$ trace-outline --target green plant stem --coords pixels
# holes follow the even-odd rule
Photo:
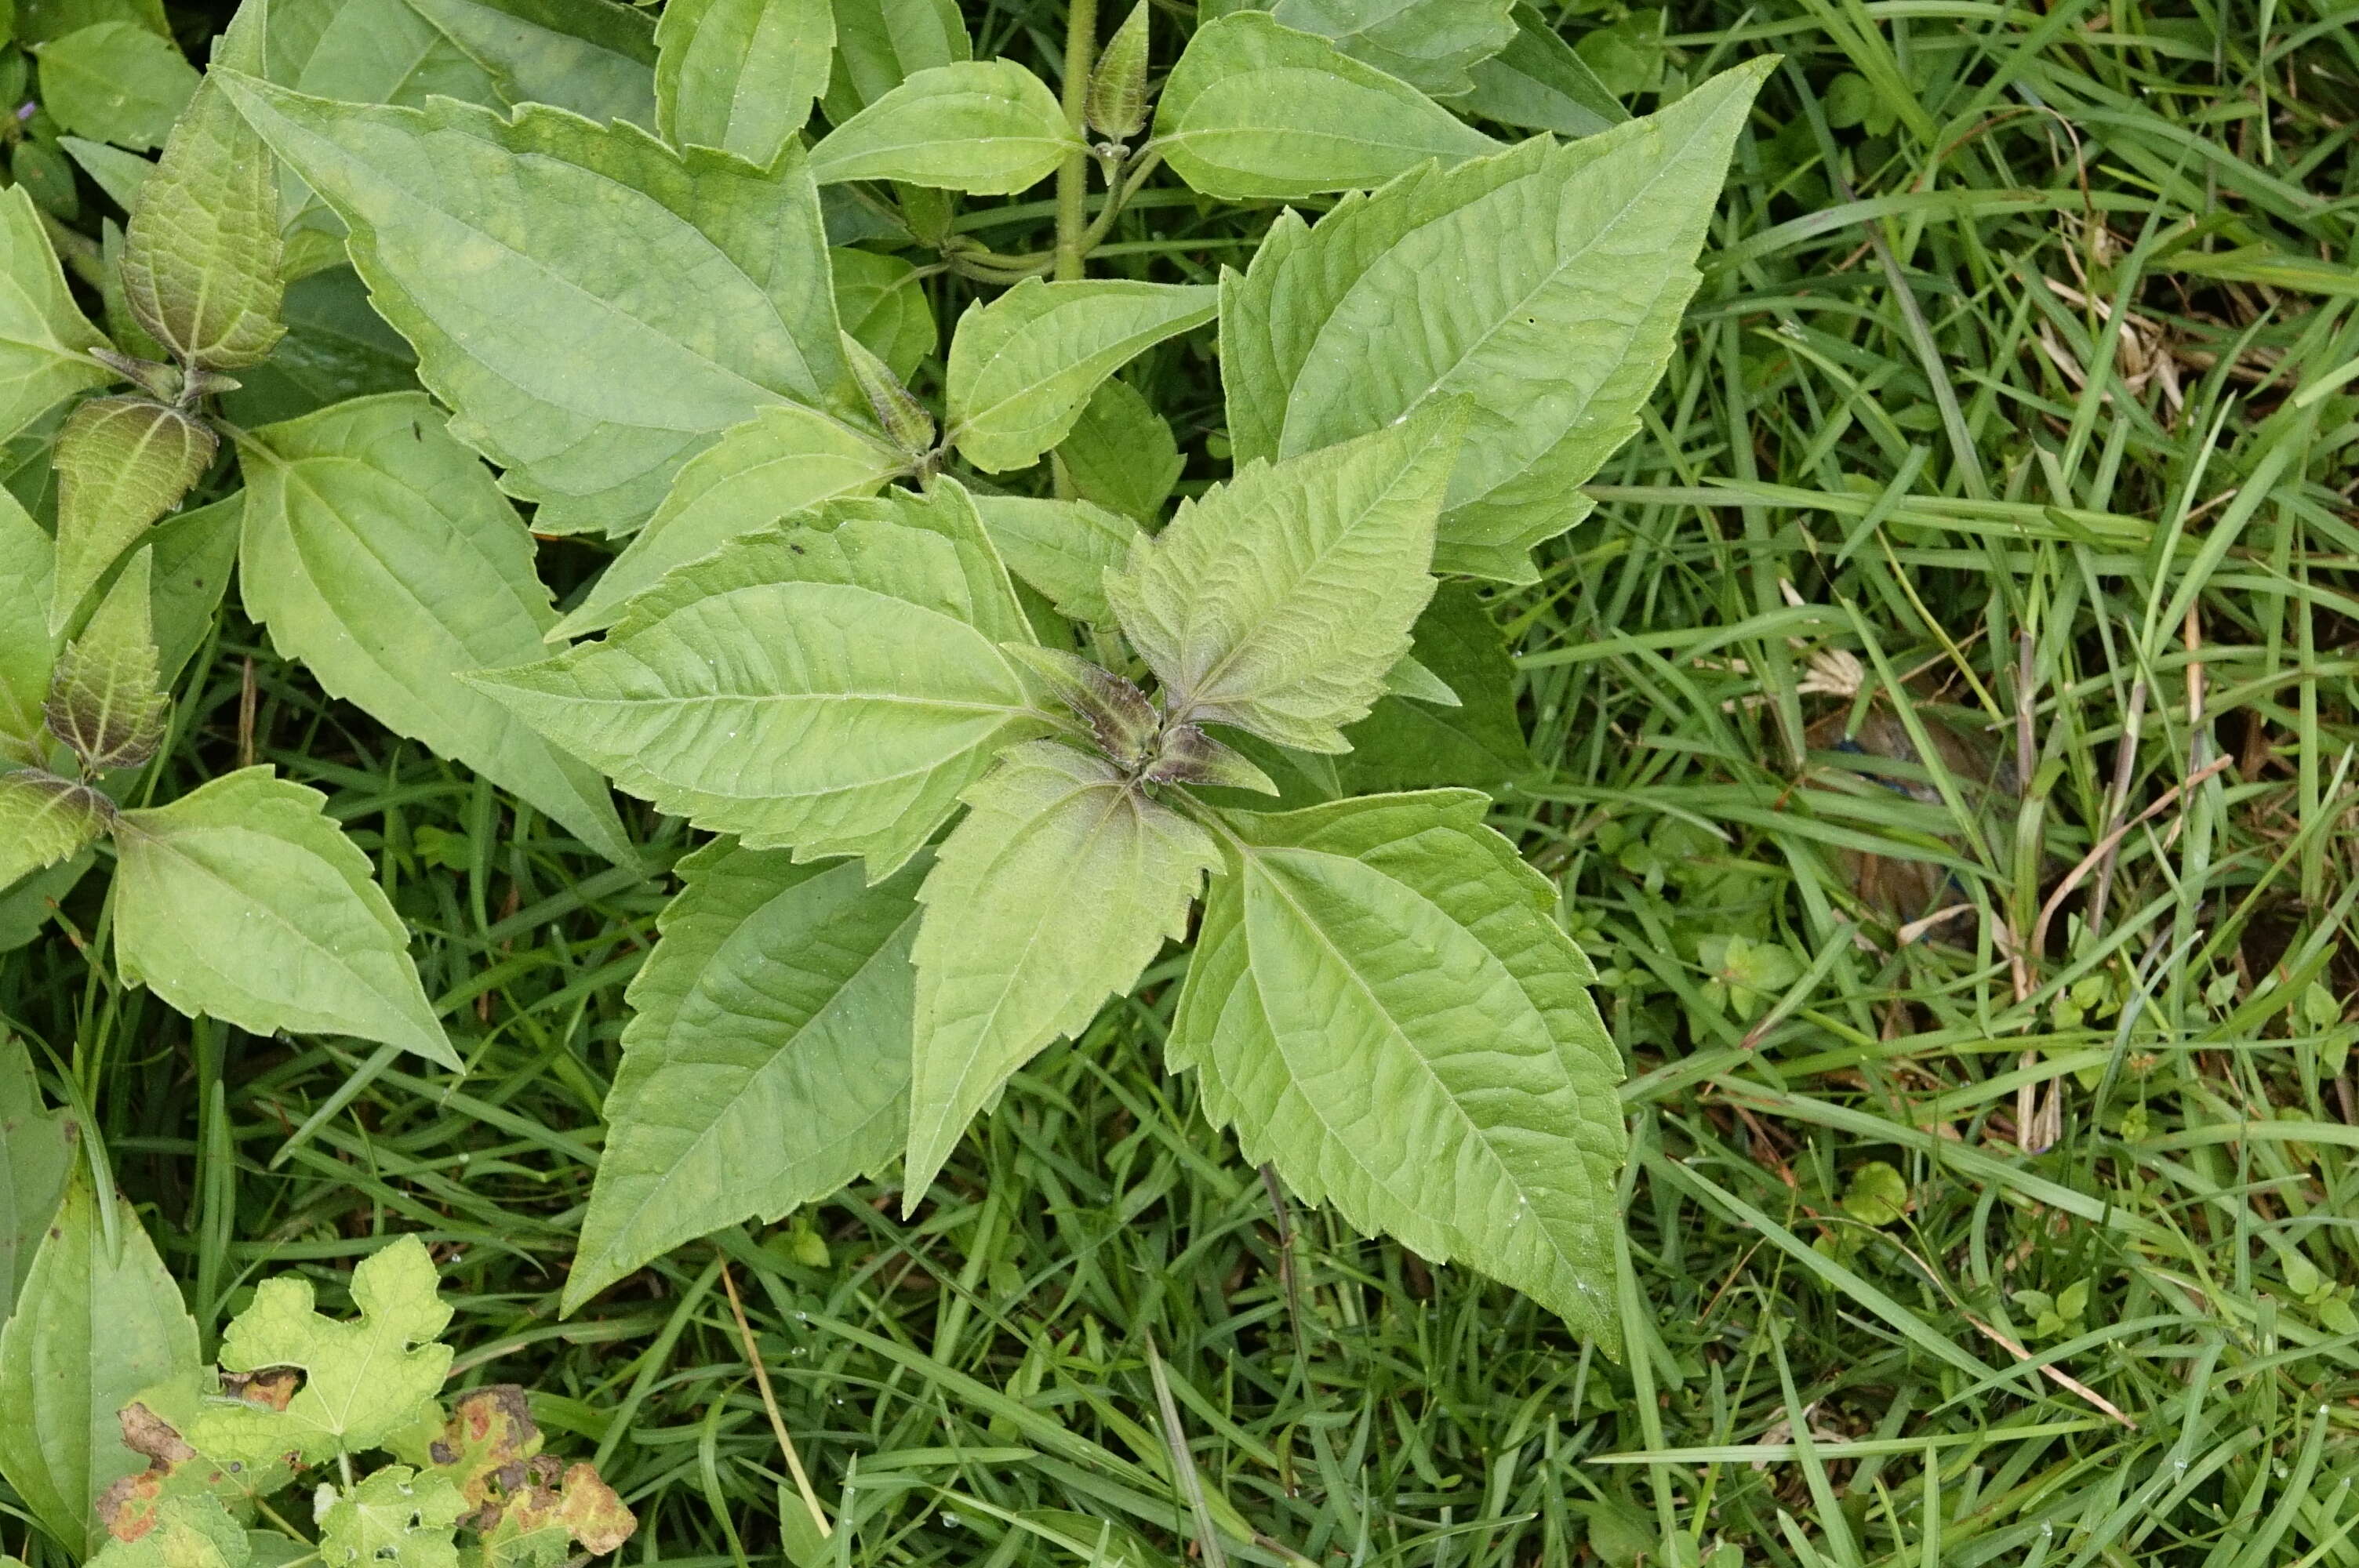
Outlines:
[[[1057,257],[1055,277],[1061,282],[1083,276],[1085,211],[1090,155],[1084,148],[1077,148],[1059,169],[1057,190]],[[1094,60],[1098,0],[1071,0],[1060,102],[1076,139],[1087,142],[1086,111],[1089,80]]]

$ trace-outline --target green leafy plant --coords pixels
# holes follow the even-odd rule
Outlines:
[[[1473,583],[1531,581],[1531,552],[1586,514],[1581,486],[1631,434],[1669,356],[1730,153],[1766,65],[1736,68],[1634,122],[1522,7],[1489,3],[1208,5],[1183,42],[1142,3],[1101,42],[1093,0],[1074,0],[1059,87],[1014,59],[978,59],[952,7],[713,0],[664,10],[407,0],[435,67],[393,84],[340,64],[327,35],[249,0],[138,188],[107,287],[125,309],[113,346],[75,312],[27,210],[11,265],[40,308],[49,399],[122,378],[137,389],[81,403],[60,434],[57,540],[20,522],[11,569],[50,581],[43,635],[84,629],[46,663],[12,652],[45,716],[0,789],[27,846],[0,881],[113,841],[117,965],[177,1006],[254,1028],[358,1034],[455,1064],[366,867],[300,790],[249,770],[159,807],[119,808],[109,779],[153,752],[163,717],[149,535],[228,439],[245,482],[234,525],[245,610],[331,693],[480,773],[625,865],[639,854],[598,776],[716,838],[678,863],[684,886],[639,977],[569,1306],[677,1244],[747,1217],[773,1218],[903,1158],[911,1206],[1015,1072],[1125,996],[1179,986],[1167,1056],[1248,1155],[1357,1225],[1497,1276],[1610,1343],[1621,1071],[1549,885],[1484,818],[1494,784],[1522,769],[1502,643]],[[349,397],[249,427],[224,415],[231,374],[275,359],[295,284],[345,257],[429,391]],[[1243,266],[1090,276],[1164,174],[1186,200],[1258,216]],[[1168,415],[1124,370],[1176,351],[1217,352],[1226,417],[1192,481]],[[1053,178],[1054,241],[1030,254],[993,252],[970,220]],[[516,502],[538,535],[620,545],[557,615]],[[968,297],[939,362],[929,279]],[[298,957],[224,938],[269,925]]]

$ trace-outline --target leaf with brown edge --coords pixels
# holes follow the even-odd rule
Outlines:
[[[164,734],[168,699],[159,688],[159,654],[154,635],[152,611],[152,552],[143,549],[115,580],[79,638],[69,643],[56,665],[44,711],[46,727],[93,773],[143,764],[153,755]]]
[[[481,1533],[484,1568],[550,1568],[566,1556],[568,1542],[576,1542],[590,1555],[603,1555],[618,1550],[636,1530],[636,1518],[591,1464],[577,1462],[560,1472],[558,1461],[543,1454],[524,1465],[516,1481],[463,1521]]]
[[[496,1385],[470,1391],[457,1401],[441,1434],[432,1441],[428,1451],[434,1465],[447,1471],[472,1509],[495,1505],[496,1494],[522,1482],[524,1465],[539,1454],[543,1439],[530,1415],[526,1390],[516,1385]]]
[[[59,476],[57,552],[49,620],[52,635],[65,629],[85,595],[149,525],[175,507],[211,464],[219,442],[211,428],[170,407],[142,397],[113,396],[87,401],[73,411],[60,433],[52,460]]]

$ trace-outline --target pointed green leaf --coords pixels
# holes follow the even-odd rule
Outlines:
[[[450,1476],[440,1470],[414,1471],[408,1465],[391,1465],[372,1472],[316,1510],[320,1528],[318,1552],[325,1568],[460,1568],[455,1526],[469,1506]]]
[[[863,343],[906,384],[938,346],[939,331],[924,286],[924,276],[907,259],[840,246],[832,252],[834,297],[843,330]]]
[[[786,852],[752,850],[721,839],[679,863],[685,886],[658,921],[662,937],[631,985],[622,1066],[604,1108],[608,1130],[563,1304],[568,1313],[615,1280],[680,1243],[749,1217],[767,1223],[886,1165],[905,1145],[914,975],[908,957],[919,916],[914,894],[927,866],[921,860],[872,888],[855,861],[796,866]]]
[[[1171,1066],[1201,1073],[1206,1113],[1234,1130],[1248,1161],[1271,1162],[1305,1200],[1332,1203],[1356,1227],[1390,1234],[1434,1262],[1459,1260],[1516,1287],[1610,1347],[1617,1339],[1612,1285],[1618,1213],[1615,1177],[1626,1144],[1616,1087],[1622,1065],[1585,988],[1590,967],[1551,917],[1555,892],[1481,821],[1489,801],[1472,791],[1364,798],[1280,816],[1232,815],[1224,872],[1214,881],[1166,1053]]]
[[[57,663],[44,712],[48,731],[70,747],[90,773],[140,766],[152,758],[165,733],[168,698],[160,687],[160,655],[154,638],[152,612],[153,553],[143,547],[116,579],[79,637],[68,645]]]
[[[396,1432],[416,1422],[439,1391],[451,1365],[451,1350],[436,1341],[450,1321],[451,1309],[440,1296],[436,1265],[416,1236],[404,1236],[359,1263],[350,1285],[357,1317],[346,1322],[320,1315],[309,1280],[286,1273],[262,1281],[250,1305],[234,1319],[220,1346],[220,1366],[226,1374],[295,1368],[302,1380],[281,1410],[232,1399],[207,1401],[190,1424],[190,1440],[207,1454],[250,1460],[282,1453],[298,1453],[307,1464],[376,1447]]]
[[[339,264],[296,279],[287,290],[283,310],[288,330],[265,363],[241,372],[238,389],[223,394],[219,406],[227,420],[249,428],[295,418],[341,401],[390,392],[416,390],[416,352],[371,307],[366,287],[350,267]]]
[[[174,507],[209,468],[219,442],[210,427],[168,406],[138,397],[116,396],[91,400],[75,408],[60,437],[52,460],[59,476],[57,560],[49,608],[51,632],[63,630],[89,591],[154,522]]]
[[[1048,598],[1060,614],[1098,626],[1113,626],[1114,616],[1105,596],[1105,572],[1122,566],[1146,536],[1128,520],[1088,503],[1008,496],[976,497],[977,511],[1011,573]]]
[[[830,120],[839,124],[920,70],[971,59],[973,49],[957,0],[833,0],[837,53],[825,106]]]
[[[1348,199],[1310,230],[1289,216],[1276,223],[1246,274],[1223,278],[1223,371],[1237,460],[1290,457],[1377,429],[1432,401],[1463,394],[1476,405],[1435,554],[1437,569],[1520,581],[1533,579],[1528,548],[1579,522],[1590,504],[1575,492],[1638,427],[1640,411],[1666,365],[1684,307],[1698,283],[1694,259],[1764,63],[1726,71],[1658,114],[1569,146],[1538,139],[1491,159],[1412,174],[1371,198]]]
[[[1163,88],[1151,144],[1189,185],[1206,195],[1238,200],[1295,200],[1325,192],[1374,187],[1434,158],[1447,165],[1496,151],[1499,144],[1467,126],[1409,84],[1350,58],[1324,38],[1295,30],[1259,12],[1242,12],[1200,27]]]
[[[1444,583],[1415,628],[1415,651],[1423,666],[1456,700],[1443,705],[1411,695],[1387,695],[1364,719],[1345,731],[1353,752],[1334,761],[1340,787],[1348,794],[1453,786],[1497,789],[1534,768],[1516,708],[1514,663],[1497,628],[1471,583]]]
[[[1575,50],[1531,5],[1518,2],[1513,9],[1516,36],[1497,54],[1472,68],[1473,91],[1454,104],[1461,112],[1512,125],[1576,137],[1594,135],[1631,117]]]
[[[811,176],[821,184],[864,179],[888,179],[977,194],[1012,194],[1037,184],[1082,146],[1050,90],[1020,63],[1005,59],[943,65],[917,72],[831,132],[810,150]]]
[[[21,1039],[0,1034],[0,1323],[5,1323],[28,1278],[38,1247],[62,1198],[80,1139],[80,1125],[64,1112],[45,1108],[28,1049]]]
[[[129,1204],[118,1196],[113,1249],[88,1173],[76,1172],[35,1256],[16,1312],[0,1334],[0,1472],[48,1532],[79,1556],[94,1552],[106,1536],[94,1519],[94,1500],[115,1479],[142,1468],[143,1460],[122,1444],[116,1412],[152,1383],[196,1375],[198,1336],[177,1288]]]
[[[206,506],[179,513],[156,527],[147,548],[153,559],[152,623],[158,654],[158,687],[168,693],[212,629],[216,613],[234,568],[244,503],[242,492]]]
[[[1438,98],[1451,99],[1472,90],[1471,70],[1504,49],[1515,36],[1511,0],[1278,0],[1271,8],[1274,18],[1284,26],[1326,37],[1346,54]]]
[[[74,857],[105,832],[115,812],[110,800],[87,785],[34,768],[0,772],[0,889],[35,872]]]
[[[42,710],[61,640],[50,633],[48,623],[55,556],[53,542],[10,492],[0,489],[0,761],[30,763],[43,760],[48,745]]]
[[[610,0],[408,0],[411,5],[490,75],[503,102],[513,106],[533,102],[565,108],[602,124],[617,119],[652,129],[655,124],[654,23],[645,13]]]
[[[86,356],[107,341],[76,308],[31,196],[19,187],[0,191],[0,440],[16,435],[65,398],[82,389],[103,385],[115,379],[113,372]]]
[[[860,341],[846,332],[844,339],[845,355],[879,428],[888,441],[914,467],[934,450],[936,428],[932,416],[886,365]]]
[[[712,831],[740,833],[751,849],[794,847],[802,858],[860,853],[880,881],[921,847],[1002,746],[1047,728],[997,643],[1030,635],[1011,586],[962,491],[945,479],[927,499],[901,491],[886,501],[835,503],[807,526],[746,538],[678,570],[634,601],[610,635],[542,664],[475,677],[536,728],[614,776],[621,787]]]
[[[142,150],[161,146],[198,86],[199,76],[170,39],[136,24],[116,19],[82,28],[38,47],[41,98],[49,114],[67,130],[92,139]]]
[[[228,372],[262,362],[283,332],[279,195],[276,168],[266,147],[213,81],[201,87],[167,140],[154,174],[145,181],[125,233],[121,270],[125,303],[145,330],[188,367]],[[222,63],[252,70],[260,69],[262,12],[247,7],[222,41],[216,56]]]
[[[1161,512],[1186,465],[1169,424],[1140,393],[1117,376],[1100,385],[1056,452],[1081,498],[1151,526],[1159,521]]]
[[[324,103],[223,71],[223,85],[270,145],[352,225],[351,254],[381,313],[419,349],[421,380],[458,414],[452,431],[506,468],[506,489],[541,503],[535,523],[542,531],[625,530],[656,509],[679,466],[732,426],[786,401],[850,409],[857,396],[842,360],[816,194],[792,152],[766,177],[709,153],[677,157],[632,127],[594,128],[568,114],[527,108],[511,123],[483,110],[436,99],[423,111]]]
[[[162,0],[14,0],[15,40],[31,48],[102,21],[121,20],[142,26],[160,37],[168,37],[172,30]]]
[[[116,826],[115,941],[121,971],[185,1014],[212,1016],[260,1035],[285,1031],[350,1035],[402,1046],[456,1071],[461,1065],[429,1005],[408,952],[406,929],[370,874],[368,860],[321,811],[325,796],[256,767],[228,774],[163,807],[124,813]]]
[[[925,909],[914,948],[918,979],[906,1206],[915,1207],[973,1116],[1022,1065],[1057,1038],[1080,1033],[1109,997],[1126,991],[1166,941],[1185,935],[1188,911],[1217,854],[1211,837],[1103,761],[1045,741],[1011,751],[1001,767],[965,794],[972,810],[945,841],[919,895]]]
[[[809,121],[813,103],[826,88],[835,39],[835,20],[829,0],[684,0],[664,11],[656,35],[660,52],[656,72],[658,125],[669,142],[721,149],[766,168]]]
[[[430,94],[491,106],[503,103],[489,73],[406,0],[271,0],[264,70],[255,73],[310,95],[354,103],[420,106]]]
[[[1435,522],[1460,444],[1463,410],[1440,408],[1360,439],[1273,465],[1256,462],[1182,509],[1163,534],[1135,547],[1126,568],[1107,577],[1107,593],[1125,634],[1164,684],[1166,711],[1201,722],[1230,724],[1308,752],[1345,751],[1339,727],[1363,718],[1382,693],[1386,673],[1410,646],[1411,628],[1434,589],[1429,568]]]
[[[1026,467],[1064,438],[1100,384],[1147,348],[1211,320],[1217,309],[1218,288],[1113,280],[1048,283],[1030,277],[987,303],[972,306],[957,324],[949,357],[947,393],[951,438],[964,456],[986,472]]]
[[[1129,14],[1103,50],[1093,71],[1086,99],[1085,121],[1100,135],[1116,141],[1126,141],[1145,127],[1151,37],[1151,0],[1136,0]]]
[[[101,143],[70,135],[59,137],[59,144],[126,214],[136,210],[138,195],[158,166],[149,158]]]
[[[1135,684],[1077,655],[1059,649],[1016,643],[1006,645],[1004,651],[1039,679],[1049,693],[1087,724],[1101,753],[1126,771],[1137,770],[1154,752],[1162,718],[1149,698]]]
[[[632,598],[652,587],[673,568],[712,553],[723,546],[839,497],[871,495],[910,465],[906,458],[872,436],[832,416],[798,406],[777,406],[734,427],[683,467],[656,514],[552,633],[552,638],[582,636],[613,624]]]
[[[353,701],[389,728],[473,769],[537,806],[612,860],[636,861],[602,777],[516,724],[504,706],[458,677],[461,673],[530,663],[545,654],[544,636],[557,621],[546,589],[535,574],[532,538],[480,460],[449,436],[431,401],[414,392],[340,404],[299,420],[256,429],[240,451],[247,482],[240,573],[247,614],[266,625],[281,655],[301,660],[329,694]]]

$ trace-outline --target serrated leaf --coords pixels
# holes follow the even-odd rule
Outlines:
[[[674,145],[694,145],[723,150],[766,168],[808,122],[814,101],[825,91],[835,41],[835,20],[829,0],[687,0],[666,7],[656,34],[660,53],[656,70],[657,124]]]
[[[512,107],[531,102],[565,108],[600,124],[620,119],[652,130],[656,124],[654,22],[645,13],[610,0],[408,0],[411,5],[490,75],[501,100]]]
[[[829,119],[839,124],[920,70],[971,59],[973,49],[957,0],[832,0],[836,27],[836,57],[825,103]]]
[[[938,346],[939,332],[924,285],[924,275],[904,258],[839,246],[831,254],[837,311],[844,330],[863,343],[905,384]]]
[[[417,388],[415,351],[372,308],[365,286],[350,267],[337,264],[296,279],[288,287],[281,308],[288,330],[264,363],[240,373],[238,388],[223,395],[219,405],[225,418],[247,428],[299,417],[341,401]]]
[[[1012,496],[977,496],[974,503],[993,541],[1013,575],[1049,599],[1061,615],[1100,626],[1114,625],[1114,613],[1105,595],[1104,573],[1122,566],[1146,535],[1126,519],[1088,503]]]
[[[80,636],[68,645],[56,665],[43,715],[49,732],[71,748],[89,773],[138,766],[150,760],[165,733],[168,698],[160,688],[159,662],[152,622],[153,554],[143,547],[116,579]],[[96,809],[82,801],[81,811]]]
[[[219,442],[210,427],[168,406],[139,397],[115,396],[89,400],[74,409],[59,438],[52,460],[59,477],[57,555],[48,622],[52,633],[63,631],[91,589],[155,521],[175,507],[211,464]]]
[[[491,1502],[499,1488],[497,1477],[502,1471],[521,1465],[539,1455],[544,1439],[530,1415],[528,1393],[518,1385],[494,1385],[473,1390],[457,1398],[439,1431],[427,1439],[423,1459],[448,1476],[470,1509]],[[410,1457],[403,1440],[390,1444],[398,1457]]]
[[[261,1281],[251,1304],[233,1320],[220,1345],[220,1364],[224,1373],[253,1373],[266,1368],[297,1368],[302,1379],[280,1410],[237,1400],[208,1401],[190,1424],[190,1437],[201,1450],[226,1457],[260,1458],[288,1451],[312,1464],[374,1447],[416,1419],[439,1390],[451,1364],[451,1350],[436,1340],[449,1323],[451,1308],[439,1297],[436,1265],[416,1236],[404,1236],[361,1261],[352,1276],[351,1292],[358,1316],[346,1322],[317,1314],[311,1283],[299,1275],[277,1275]]]
[[[1341,727],[1364,716],[1381,694],[1386,673],[1410,646],[1411,628],[1434,589],[1429,572],[1434,525],[1460,446],[1462,414],[1445,407],[1365,438],[1275,464],[1255,463],[1181,510],[1161,535],[1136,546],[1126,567],[1106,578],[1106,592],[1125,634],[1165,686],[1164,709],[1181,720],[1229,724],[1308,752],[1345,751]]]
[[[920,848],[1001,747],[1045,727],[997,643],[1030,637],[1019,604],[962,491],[945,479],[929,496],[834,503],[807,526],[745,539],[675,572],[635,601],[604,642],[579,647],[543,664],[476,677],[530,724],[612,774],[623,788],[712,831],[740,833],[750,848],[794,847],[802,858],[859,853],[880,880]]]
[[[1009,643],[1004,650],[1041,681],[1046,689],[1087,725],[1099,751],[1125,771],[1136,771],[1153,753],[1162,718],[1149,698],[1131,682],[1063,649]]]
[[[985,304],[971,306],[954,330],[948,368],[947,395],[951,438],[968,460],[987,472],[1027,467],[1064,438],[1100,384],[1147,348],[1212,319],[1220,294],[1217,287],[1104,280],[1049,283],[1029,277]]]
[[[262,142],[213,81],[201,84],[170,133],[154,173],[145,180],[125,232],[120,275],[125,303],[143,329],[188,367],[231,372],[263,362],[283,333],[279,193],[276,168]],[[261,11],[244,9],[216,50],[221,62],[254,71],[262,69]]]
[[[0,1331],[0,1474],[49,1533],[79,1555],[95,1552],[106,1535],[94,1518],[94,1501],[117,1477],[141,1469],[141,1459],[121,1444],[116,1411],[153,1382],[196,1374],[198,1335],[173,1281],[127,1201],[119,1198],[111,1238],[87,1172],[76,1171],[38,1249],[15,1314]]]
[[[482,1568],[553,1568],[567,1556],[568,1542],[578,1542],[588,1555],[602,1555],[618,1550],[636,1530],[636,1519],[590,1464],[575,1463],[556,1475],[554,1462],[544,1459],[528,1467],[526,1485],[513,1489],[473,1517],[483,1531]]]
[[[459,1568],[455,1525],[468,1505],[451,1477],[436,1469],[418,1472],[406,1465],[393,1465],[373,1471],[318,1510],[320,1557],[329,1568],[354,1568],[381,1563],[396,1568]]]
[[[612,625],[633,597],[651,588],[671,569],[711,554],[730,543],[838,498],[870,495],[908,467],[908,459],[864,431],[807,407],[780,405],[732,429],[683,467],[655,515],[549,635],[552,639],[582,636]]]
[[[1223,276],[1223,373],[1237,460],[1289,457],[1379,428],[1430,402],[1463,394],[1474,406],[1436,550],[1436,569],[1519,581],[1533,579],[1528,547],[1578,523],[1590,505],[1575,491],[1638,427],[1639,412],[1659,377],[1699,275],[1693,265],[1731,150],[1767,62],[1723,72],[1658,114],[1568,146],[1538,139],[1493,158],[1413,173],[1372,197],[1348,199],[1310,230],[1289,215],[1275,225],[1245,274]]]
[[[29,1274],[39,1244],[64,1194],[81,1132],[80,1124],[63,1111],[45,1108],[29,1053],[23,1040],[0,1034],[0,1323],[12,1312]]]
[[[0,762],[38,762],[48,750],[42,711],[60,641],[47,626],[55,555],[53,542],[11,493],[0,489]]]
[[[1296,200],[1326,192],[1375,187],[1432,158],[1446,165],[1496,151],[1499,144],[1465,124],[1409,84],[1345,55],[1328,39],[1286,27],[1261,12],[1241,12],[1200,27],[1162,89],[1150,144],[1190,187],[1207,195],[1234,200]]]
[[[344,403],[293,422],[255,429],[240,451],[247,482],[240,571],[247,615],[266,625],[281,654],[302,661],[328,693],[354,702],[382,723],[512,790],[619,864],[637,860],[601,776],[518,725],[504,706],[460,678],[461,673],[530,663],[546,654],[544,639],[558,619],[535,569],[531,535],[480,461],[446,432],[441,416],[422,394],[403,394]]]
[[[1458,700],[1451,706],[1406,696],[1386,696],[1364,720],[1345,731],[1352,752],[1335,760],[1338,785],[1346,794],[1457,786],[1495,790],[1530,772],[1534,765],[1516,710],[1514,663],[1477,590],[1468,583],[1444,583],[1415,627],[1415,654]]]
[[[223,776],[164,807],[123,813],[116,828],[115,943],[124,978],[147,986],[184,1014],[214,1016],[259,1035],[287,1031],[353,1035],[404,1047],[454,1070],[462,1066],[426,999],[407,949],[407,930],[371,876],[367,859],[321,810],[325,796],[256,767]]]
[[[660,940],[631,986],[622,1066],[604,1108],[608,1130],[564,1298],[567,1312],[666,1249],[748,1217],[766,1223],[882,1168],[905,1146],[914,975],[908,957],[919,916],[914,894],[928,863],[916,862],[872,888],[856,862],[797,866],[784,850],[751,850],[721,839],[679,862],[684,889],[659,917]]]
[[[540,503],[535,524],[544,532],[624,531],[656,509],[679,466],[732,426],[786,401],[850,410],[858,396],[842,360],[816,194],[793,152],[766,177],[712,154],[675,155],[628,125],[596,129],[568,114],[527,108],[512,123],[473,107],[434,99],[424,111],[324,103],[223,71],[223,83],[275,151],[330,201],[353,228],[348,249],[380,312],[419,350],[421,380],[458,414],[452,431],[506,467],[505,488]]]
[[[1276,0],[1271,15],[1282,25],[1331,38],[1343,52],[1438,98],[1452,98],[1471,91],[1471,70],[1505,49],[1516,34],[1511,0]]]
[[[1597,134],[1630,118],[1627,111],[1574,50],[1532,5],[1520,2],[1512,8],[1516,35],[1498,54],[1472,67],[1472,91],[1454,103],[1459,111],[1519,127],[1576,137]]]
[[[1626,1143],[1616,1088],[1622,1066],[1585,989],[1589,965],[1550,917],[1555,892],[1482,822],[1488,800],[1469,791],[1357,799],[1279,816],[1231,815],[1224,872],[1214,880],[1166,1053],[1171,1066],[1199,1072],[1207,1115],[1234,1130],[1248,1161],[1271,1162],[1306,1201],[1332,1203],[1356,1227],[1393,1235],[1430,1260],[1459,1260],[1517,1288],[1610,1347],[1618,1342],[1612,1287],[1618,1210],[1614,1180]]]
[[[1166,941],[1185,935],[1188,911],[1217,854],[1210,836],[1103,760],[1044,741],[1009,752],[999,769],[965,793],[971,810],[944,842],[919,897],[925,909],[913,951],[918,978],[906,1208],[915,1207],[973,1116],[1020,1066],[1055,1039],[1081,1033],[1109,997],[1126,991]]]
[[[135,23],[114,19],[81,28],[38,47],[42,103],[63,128],[92,139],[142,150],[161,146],[198,86],[199,76],[170,39]]]
[[[844,334],[845,355],[877,425],[889,443],[914,467],[934,451],[936,428],[932,416],[882,361],[854,337]]]
[[[1038,183],[1082,146],[1050,90],[1021,64],[1007,59],[940,65],[913,74],[821,138],[810,152],[811,177],[821,184],[865,179],[887,179],[982,195],[1013,194]]]
[[[1116,376],[1099,385],[1056,451],[1081,498],[1152,526],[1186,466],[1168,421],[1129,384]]]
[[[113,382],[114,373],[86,356],[107,341],[75,306],[37,209],[21,187],[0,191],[0,438],[14,437],[72,393]]]
[[[7,887],[24,877],[78,855],[106,830],[114,810],[105,796],[84,784],[34,767],[0,772],[0,888]]]

